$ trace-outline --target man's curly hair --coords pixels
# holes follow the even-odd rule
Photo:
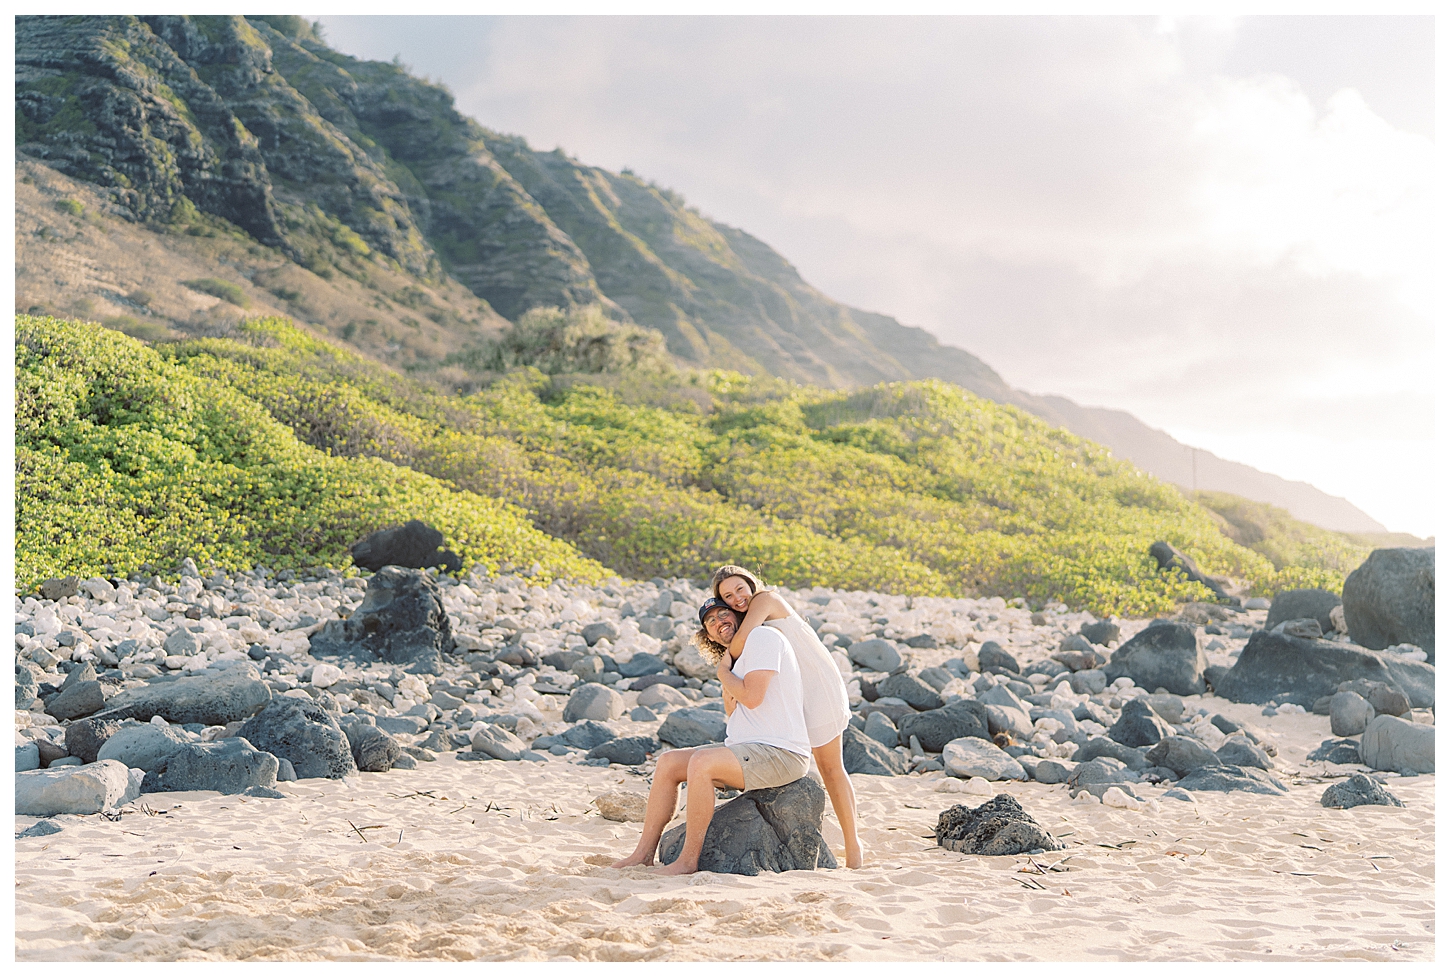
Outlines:
[[[727,651],[726,646],[720,644],[710,637],[706,629],[702,625],[692,637],[691,641],[705,661],[709,664],[717,667]]]

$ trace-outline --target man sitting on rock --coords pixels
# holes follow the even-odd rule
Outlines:
[[[661,869],[661,874],[688,874],[697,871],[706,833],[714,812],[717,786],[751,790],[783,786],[802,778],[809,769],[810,749],[802,705],[802,682],[793,649],[781,633],[768,626],[753,629],[732,669],[724,653],[742,618],[722,600],[711,597],[699,610],[702,628],[695,641],[703,656],[718,663],[717,673],[728,718],[725,745],[672,750],[659,756],[647,805],[642,836],[634,852],[612,866],[652,865],[661,834],[676,810],[679,784],[688,782],[685,842],[677,860]]]

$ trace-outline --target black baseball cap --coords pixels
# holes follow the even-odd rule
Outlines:
[[[711,597],[702,604],[699,609],[698,615],[702,626],[708,613],[712,610],[718,607],[723,607],[730,610],[734,613],[734,609],[729,606],[725,601],[717,597]]]

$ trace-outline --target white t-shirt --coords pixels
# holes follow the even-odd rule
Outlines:
[[[763,701],[753,710],[738,702],[727,722],[726,745],[761,743],[776,746],[804,756],[810,756],[811,751],[804,717],[801,673],[792,647],[781,633],[768,626],[758,626],[747,637],[744,649],[732,668],[733,674],[742,679],[751,671],[765,670],[777,672],[766,689]]]

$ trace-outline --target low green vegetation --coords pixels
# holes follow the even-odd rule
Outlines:
[[[214,296],[241,308],[249,308],[250,302],[239,285],[225,280],[214,278],[202,278],[182,282],[183,285],[195,291]]]
[[[69,215],[79,217],[83,215],[85,211],[84,205],[80,202],[73,199],[68,198],[57,200],[54,205],[56,210]]]
[[[540,577],[601,578],[606,571],[571,547],[536,530],[517,507],[467,492],[376,457],[336,457],[300,442],[292,432],[239,390],[212,381],[134,340],[96,325],[21,315],[16,319],[15,442],[16,584],[24,590],[49,576],[173,572],[185,556],[220,567],[346,565],[348,543],[411,514],[436,525],[468,564],[540,566]]]

